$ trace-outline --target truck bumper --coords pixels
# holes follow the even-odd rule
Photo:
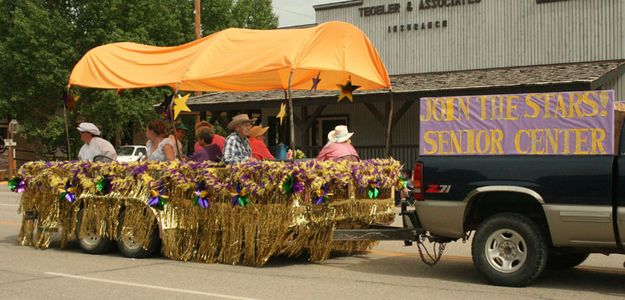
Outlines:
[[[424,201],[417,201],[415,205],[419,220],[424,229],[430,232],[430,234],[445,237],[456,239],[464,236],[463,222],[466,208],[466,202],[460,201],[452,201],[426,200]]]

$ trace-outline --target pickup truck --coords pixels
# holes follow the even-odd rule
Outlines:
[[[413,171],[413,183],[416,189],[414,207],[419,220],[415,221],[431,240],[443,243],[456,240],[467,240],[470,233],[474,233],[471,248],[473,261],[477,270],[492,284],[507,286],[526,286],[539,276],[545,268],[563,269],[572,268],[580,264],[592,253],[625,254],[625,136],[623,128],[623,112],[614,111],[614,153],[605,155],[420,155]]]

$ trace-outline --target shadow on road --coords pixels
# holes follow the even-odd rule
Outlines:
[[[484,285],[489,285],[475,269],[470,258],[460,259],[453,257],[445,259],[435,266],[431,267],[421,262],[419,258],[414,256],[401,256],[378,259],[367,256],[356,256],[357,262],[353,263],[343,263],[335,261],[327,261],[326,263],[346,270],[374,274],[378,274],[402,277],[414,278],[415,283],[422,279],[432,279],[455,282]],[[571,270],[559,271],[546,270],[529,288],[572,290],[589,292],[615,296],[625,296],[625,270],[616,268],[597,268],[579,267]]]
[[[18,245],[18,236],[16,235],[12,235],[14,236],[6,236],[2,239],[0,240],[0,244],[11,245]]]
[[[578,267],[570,270],[560,271],[555,271],[547,270],[533,285],[534,287],[541,288],[559,289],[568,290],[575,289],[575,290],[599,293],[607,295],[625,297],[625,272],[621,269],[590,269],[582,267]]]

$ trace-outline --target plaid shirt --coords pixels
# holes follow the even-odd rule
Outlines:
[[[235,131],[227,137],[225,141],[223,157],[223,161],[227,163],[242,162],[248,160],[252,154],[248,138],[243,138],[239,136]]]

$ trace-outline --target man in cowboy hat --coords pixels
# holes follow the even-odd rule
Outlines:
[[[226,138],[224,148],[223,161],[227,163],[242,162],[256,159],[252,155],[252,154],[248,138],[250,134],[250,130],[255,119],[250,119],[247,114],[240,114],[233,117],[233,119],[228,123],[227,128],[234,131]]]
[[[100,131],[94,123],[83,122],[76,128],[80,133],[80,138],[85,144],[80,148],[78,156],[79,160],[91,161],[98,157],[105,157],[111,160],[116,160],[117,154],[111,143],[106,140],[99,137]]]
[[[338,160],[342,159],[359,160],[359,156],[355,149],[351,144],[350,138],[355,133],[349,132],[347,126],[343,125],[335,126],[335,130],[331,131],[328,135],[328,142],[323,148],[320,152],[317,157],[318,160]]]

